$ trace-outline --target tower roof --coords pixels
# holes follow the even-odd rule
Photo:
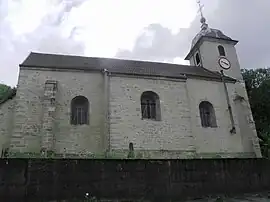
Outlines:
[[[206,19],[203,15],[203,11],[202,13],[203,4],[202,6],[200,0],[197,0],[197,2],[199,6],[199,11],[201,16],[200,20],[201,24],[201,28],[200,32],[196,35],[192,41],[191,49],[195,46],[200,39],[201,38],[205,36],[208,37],[227,40],[232,40],[231,38],[225,35],[219,30],[218,29],[214,29],[210,28],[206,22]]]
[[[201,29],[199,33],[196,35],[192,41],[191,48],[193,48],[201,38],[205,36],[205,37],[209,37],[214,38],[226,40],[232,40],[232,39],[224,34],[223,33],[223,32],[217,29],[209,28],[207,24],[206,25],[205,29]]]
[[[224,40],[229,41],[235,44],[239,41],[234,40],[231,38],[227,36],[221,31],[217,29],[210,28],[206,22],[206,18],[203,15],[202,10],[202,6],[200,2],[200,0],[197,1],[197,2],[199,6],[199,9],[201,17],[200,21],[201,23],[201,29],[198,34],[194,37],[192,41],[191,48],[190,52],[188,54],[185,59],[189,59],[192,54],[196,48],[195,47],[201,40],[202,38],[206,38]]]

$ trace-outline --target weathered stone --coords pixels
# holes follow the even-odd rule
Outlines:
[[[10,146],[12,151],[29,152],[37,152],[45,148],[59,154],[66,153],[78,154],[91,152],[97,155],[106,152],[117,152],[121,156],[127,156],[128,147],[131,142],[134,146],[134,155],[143,158],[222,158],[245,157],[261,157],[260,147],[245,87],[241,78],[240,67],[234,45],[225,43],[224,47],[228,58],[231,62],[232,68],[223,73],[239,80],[235,83],[228,81],[225,86],[222,81],[193,75],[183,79],[176,79],[161,77],[112,74],[106,70],[97,72],[56,68],[23,67],[20,71],[16,97],[0,106],[0,132],[1,148]],[[89,125],[71,125],[71,100],[80,94],[89,100]],[[217,71],[221,70],[216,62],[219,58],[217,51],[218,42],[214,41],[204,41],[200,46],[201,58],[205,71],[212,70]],[[142,119],[141,108],[141,96],[144,91],[153,91],[159,98],[157,116],[158,120]],[[214,127],[202,127],[199,106],[202,101],[207,101],[211,103],[215,112],[216,123]],[[194,63],[194,58],[191,52],[190,63]],[[53,87],[57,82],[57,88]],[[238,95],[241,99],[235,99]]]

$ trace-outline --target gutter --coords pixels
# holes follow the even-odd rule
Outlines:
[[[107,69],[103,69],[102,72],[104,75],[104,110],[104,144],[105,152],[109,152],[110,150],[110,122],[109,124],[110,119],[109,115],[110,111],[110,102],[109,98],[110,92],[109,75],[109,73]]]
[[[236,132],[235,124],[234,120],[231,106],[229,97],[228,92],[227,86],[225,82],[223,70],[219,71],[221,72],[221,76],[224,87],[226,98],[229,112],[230,116],[231,124],[232,127],[230,131],[231,134],[235,134]]]

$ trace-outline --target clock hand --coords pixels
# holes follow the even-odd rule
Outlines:
[[[224,64],[226,65],[230,65],[229,64],[223,61],[220,62]]]

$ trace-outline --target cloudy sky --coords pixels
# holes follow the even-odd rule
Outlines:
[[[200,29],[197,0],[92,0],[0,0],[0,83],[5,83],[13,86],[17,85],[18,66],[31,51],[81,55],[89,56],[110,57],[169,62],[185,64],[183,59],[189,50],[192,39]],[[264,0],[201,0],[204,5],[204,14],[210,27],[220,29],[227,35],[239,41],[237,49],[242,68],[256,68],[270,66],[270,25],[270,0]]]

